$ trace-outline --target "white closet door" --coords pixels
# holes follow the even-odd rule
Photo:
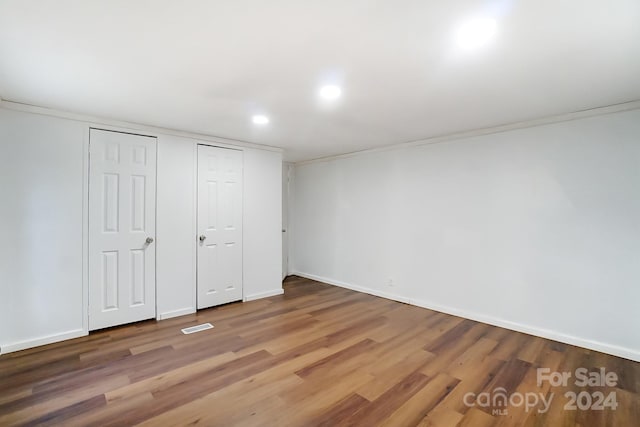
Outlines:
[[[156,138],[92,129],[90,135],[89,220],[89,329],[93,330],[153,318],[156,314],[155,279],[155,246],[156,172]]]
[[[198,240],[197,275],[197,307],[200,309],[243,299],[242,276],[242,176],[243,160],[242,151],[199,145],[198,150],[198,207],[197,218]]]

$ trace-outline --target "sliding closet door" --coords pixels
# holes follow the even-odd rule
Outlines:
[[[200,309],[243,299],[242,276],[242,176],[243,160],[242,151],[199,145],[198,150],[198,200],[197,217],[198,239],[197,274],[197,307]]]
[[[153,318],[156,314],[155,278],[156,161],[156,138],[92,129],[90,133],[89,218],[89,329],[93,330]]]

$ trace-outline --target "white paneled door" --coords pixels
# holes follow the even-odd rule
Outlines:
[[[289,240],[287,232],[287,228],[289,228],[289,222],[288,213],[290,201],[289,198],[290,172],[290,167],[287,163],[283,163],[282,174],[282,248],[283,252],[282,257],[282,279],[284,280],[288,274],[288,246]]]
[[[89,213],[89,329],[93,330],[153,318],[156,314],[155,281],[155,241],[156,193],[156,138],[101,130],[90,129]]]
[[[198,237],[197,276],[197,307],[201,309],[243,299],[242,264],[242,180],[243,151],[198,145],[198,196],[197,221]]]

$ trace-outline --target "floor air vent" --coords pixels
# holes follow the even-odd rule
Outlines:
[[[198,325],[186,328],[185,328],[181,330],[183,334],[191,334],[197,332],[203,331],[205,330],[214,328],[214,326],[213,325],[209,323],[205,323],[205,324]]]

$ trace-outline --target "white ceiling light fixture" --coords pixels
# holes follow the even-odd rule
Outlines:
[[[458,46],[464,49],[471,49],[480,47],[488,43],[495,35],[497,28],[497,23],[495,19],[483,17],[477,17],[463,22],[456,32],[456,41]]]
[[[264,125],[269,123],[269,119],[267,116],[261,115],[255,115],[252,118],[252,122],[255,123],[253,124]]]
[[[319,92],[320,97],[327,100],[332,100],[336,99],[340,97],[342,92],[340,87],[333,85],[326,85],[321,88]]]

